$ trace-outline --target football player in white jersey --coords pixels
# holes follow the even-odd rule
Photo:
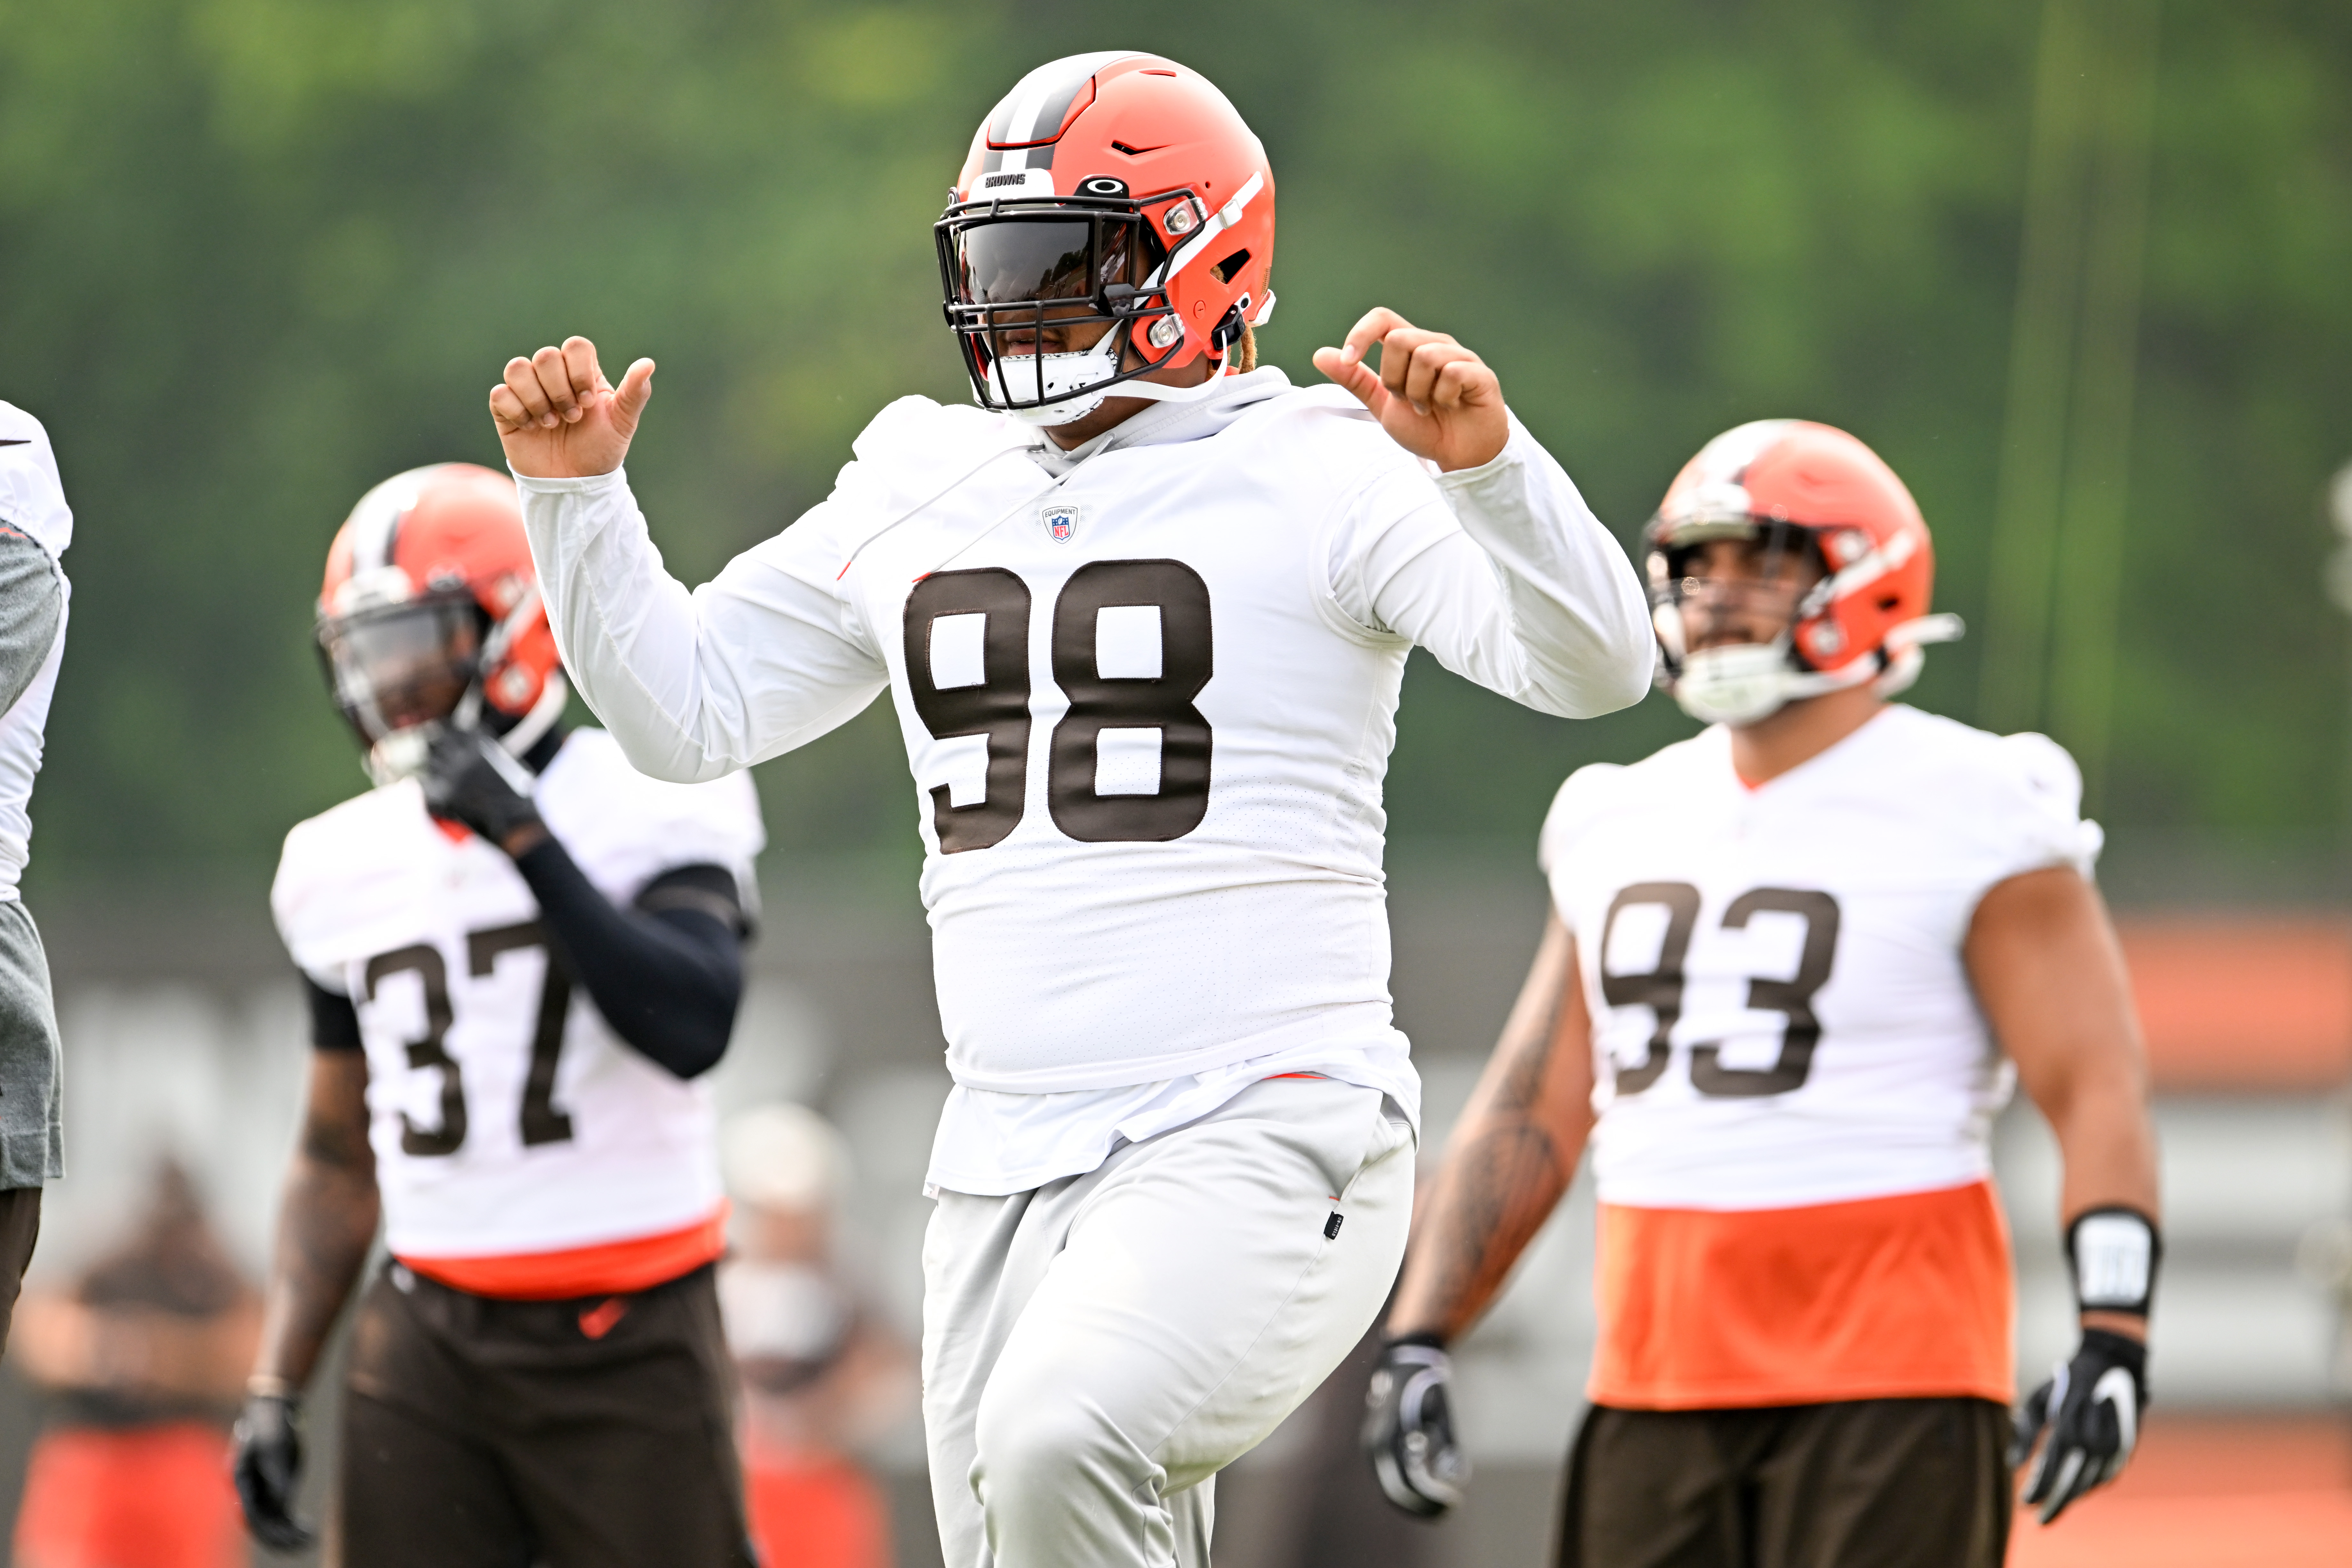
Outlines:
[[[1647,532],[1651,592],[1668,689],[1709,729],[1632,766],[1590,765],[1563,785],[1541,835],[1554,907],[1527,986],[1451,1144],[1408,1260],[1365,1435],[1383,1486],[1401,1507],[1441,1512],[1465,1477],[1447,1405],[1445,1347],[1482,1312],[1591,1144],[1601,1205],[1592,1404],[1570,1461],[1559,1561],[1717,1568],[1870,1562],[1995,1568],[2008,1538],[2010,1468],[2042,1441],[2025,1494],[2048,1521],[2126,1463],[2146,1398],[2144,1335],[2158,1255],[2157,1174],[2143,1062],[2121,954],[2089,874],[2100,835],[2078,816],[2079,777],[2065,752],[2041,735],[1998,737],[1886,700],[1916,678],[1923,644],[1957,635],[1957,622],[1929,614],[1933,559],[1927,527],[1901,480],[1859,440],[1814,423],[1768,420],[1717,437],[1678,476]],[[2012,1283],[2006,1226],[1990,1181],[1989,1129],[2018,1078],[2053,1124],[2064,1163],[2063,1211],[2081,1310],[2081,1347],[2011,1425]]]
[[[638,774],[606,733],[560,726],[566,694],[509,479],[455,463],[403,473],[368,492],[335,537],[317,633],[337,701],[366,746],[376,786],[289,833],[271,902],[310,1003],[314,1043],[306,1120],[285,1187],[262,1342],[238,1434],[235,1478],[255,1534],[282,1551],[309,1539],[290,1509],[299,1472],[299,1402],[382,1222],[389,1264],[360,1301],[342,1405],[340,1498],[330,1559],[352,1565],[591,1568],[750,1563],[731,1421],[732,1381],[712,1277],[726,1223],[706,1072],[725,1052],[736,1009],[761,820],[747,776],[688,786]]]
[[[1476,682],[1555,715],[1591,715],[1637,699],[1654,658],[1638,580],[1556,462],[1506,410],[1494,373],[1467,349],[1379,310],[1317,363],[1340,384],[1304,391],[1255,361],[1254,327],[1267,320],[1276,193],[1263,149],[1228,101],[1195,72],[1148,54],[1098,54],[1050,62],[1020,81],[980,129],[937,233],[949,313],[980,407],[901,398],[866,428],[829,499],[691,594],[665,573],[620,466],[650,391],[649,361],[609,386],[584,339],[512,361],[491,396],[567,665],[636,764],[664,778],[710,779],[815,739],[889,691],[917,787],[938,989],[954,1083],[933,1147],[923,1363],[930,1470],[946,1559],[952,1566],[1201,1563],[1210,1528],[1210,1477],[1270,1431],[1353,1346],[1392,1282],[1408,1220],[1417,1081],[1390,1013],[1381,792],[1406,653],[1416,643]]]

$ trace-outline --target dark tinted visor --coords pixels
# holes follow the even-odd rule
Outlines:
[[[1727,576],[1736,580],[1772,581],[1793,576],[1824,576],[1830,574],[1813,530],[1804,525],[1775,520],[1759,520],[1737,529],[1728,524],[1685,531],[1680,540],[1652,547],[1664,561],[1665,577],[1676,580]]]
[[[956,242],[963,304],[1010,304],[1039,300],[1091,300],[1098,284],[1140,281],[1142,268],[1135,266],[1134,237],[1139,225],[1132,220],[1096,222],[1087,219],[1006,217],[971,225],[957,234]]]
[[[470,594],[436,595],[400,605],[355,612],[326,622],[320,627],[319,639],[338,704],[368,742],[417,723],[447,718],[476,677],[484,616]]]

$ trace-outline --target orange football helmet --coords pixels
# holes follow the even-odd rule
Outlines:
[[[514,486],[509,477],[471,464],[447,463],[409,470],[376,485],[359,501],[332,541],[319,603],[317,642],[337,704],[368,752],[369,771],[381,783],[405,776],[421,766],[432,723],[481,723],[519,756],[553,726],[569,697],[541,595]]]
[[[1934,568],[1931,537],[1915,500],[1894,471],[1864,443],[1840,429],[1802,420],[1767,420],[1742,425],[1712,439],[1678,474],[1644,532],[1648,584],[1661,650],[1660,682],[1695,718],[1736,724],[1756,721],[1793,700],[1871,682],[1885,696],[1901,691],[1918,678],[1925,644],[1955,639],[1963,630],[1957,616],[1929,614]],[[1689,649],[1684,606],[1718,587],[1689,573],[1692,552],[1706,542],[1727,538],[1761,541],[1769,552],[1805,552],[1821,574],[1797,599],[1782,630],[1772,641]]]
[[[1265,323],[1275,302],[1268,282],[1275,235],[1275,185],[1263,147],[1225,97],[1199,74],[1156,55],[1108,52],[1069,57],[1034,68],[998,104],[978,132],[935,233],[949,324],[957,335],[978,402],[1039,425],[1063,425],[1093,410],[1114,385],[1125,395],[1179,402],[1201,392],[1134,379],[1208,355],[1222,376],[1244,327]],[[1041,353],[1047,325],[1066,332],[1094,325],[1099,332],[1077,351]]]

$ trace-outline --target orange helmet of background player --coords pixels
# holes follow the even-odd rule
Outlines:
[[[1041,425],[1065,424],[1093,410],[1114,384],[1126,395],[1178,401],[1196,394],[1133,378],[1209,357],[1223,374],[1244,329],[1270,318],[1276,191],[1263,147],[1228,100],[1201,75],[1156,55],[1109,52],[1066,58],[1037,68],[1015,85],[981,126],[936,231],[949,324],[956,332],[979,402]],[[1068,330],[1099,326],[1100,338],[1070,353],[1036,353],[1037,338],[1006,344],[1007,331],[1038,331],[1049,324]]]
[[[403,776],[422,763],[424,726],[441,721],[480,723],[519,754],[551,728],[569,696],[538,586],[515,489],[509,477],[467,463],[415,468],[380,483],[361,499],[331,543],[319,604],[318,643],[338,705],[370,752],[370,769],[381,779]]]
[[[1934,565],[1930,533],[1912,496],[1892,469],[1863,442],[1840,429],[1802,420],[1769,420],[1742,425],[1711,440],[1678,474],[1645,531],[1647,577],[1662,652],[1661,683],[1696,717],[1736,723],[1751,721],[1798,698],[1871,682],[1885,696],[1907,688],[1920,673],[1923,644],[1954,639],[1961,630],[1957,616],[1930,615]],[[1683,602],[1699,584],[1685,570],[1693,552],[1706,542],[1727,538],[1761,541],[1771,546],[1810,552],[1822,576],[1799,600],[1788,628],[1773,643],[1689,651],[1683,633]]]

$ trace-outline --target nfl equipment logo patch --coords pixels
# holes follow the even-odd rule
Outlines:
[[[1053,539],[1058,542],[1067,542],[1072,538],[1080,517],[1080,508],[1075,503],[1058,502],[1044,507],[1040,515]]]

